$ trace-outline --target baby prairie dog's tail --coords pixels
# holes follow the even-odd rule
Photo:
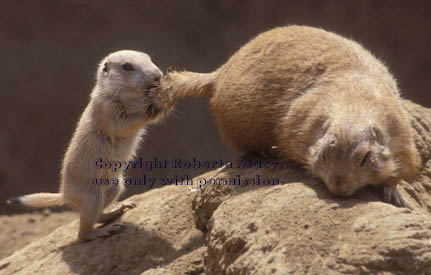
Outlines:
[[[161,84],[161,88],[165,91],[169,91],[172,97],[176,99],[186,96],[206,96],[211,97],[215,90],[216,72],[210,73],[199,73],[184,71],[173,71],[166,74],[162,79]]]
[[[36,194],[31,194],[27,195],[14,197],[8,200],[7,203],[10,204],[14,204],[21,205],[38,208],[43,207],[58,206],[65,205],[63,197],[64,196],[60,193],[34,193]]]

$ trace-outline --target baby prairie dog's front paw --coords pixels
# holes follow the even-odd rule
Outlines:
[[[136,204],[133,202],[124,202],[126,203],[122,203],[119,208],[119,211],[123,212],[121,213],[123,214],[131,209],[136,208]]]
[[[80,240],[85,241],[90,241],[94,240],[98,238],[107,238],[114,235],[121,233],[127,227],[122,223],[116,222],[118,223],[107,224],[109,225],[104,225],[101,227],[92,229],[90,232],[85,232],[81,231],[78,236]]]
[[[98,218],[97,222],[100,223],[104,223],[104,224],[112,222],[112,221],[121,216],[126,212],[136,207],[136,204],[132,202],[127,202],[123,203],[110,212],[104,213]]]

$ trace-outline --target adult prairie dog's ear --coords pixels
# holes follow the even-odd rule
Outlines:
[[[314,161],[321,158],[321,159],[326,160],[330,151],[332,151],[336,146],[338,139],[337,140],[337,135],[330,133],[326,133],[323,137],[319,138],[309,149],[309,155],[310,159],[314,159]]]
[[[332,135],[332,133],[329,137],[328,135],[328,140],[329,148],[334,148],[336,146],[338,139],[337,135]]]
[[[338,135],[330,133],[326,133],[323,137],[318,140],[317,144],[323,149],[331,150],[335,148],[337,146],[338,140]]]
[[[379,128],[374,126],[372,127],[371,127],[370,131],[372,139],[378,142],[379,143],[383,144],[384,143],[383,140],[383,135]]]

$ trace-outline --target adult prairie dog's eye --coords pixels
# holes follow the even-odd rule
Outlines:
[[[124,63],[122,66],[123,70],[128,71],[133,71],[134,69],[133,65],[132,65],[129,63]]]
[[[321,155],[321,159],[324,161],[328,160],[327,159],[326,154],[322,153]]]
[[[365,163],[370,159],[371,153],[369,150],[364,156],[360,163],[360,167],[364,166]]]

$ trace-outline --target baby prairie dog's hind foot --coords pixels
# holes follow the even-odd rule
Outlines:
[[[396,184],[390,183],[389,184],[385,184],[383,188],[383,201],[394,205],[398,207],[407,207],[405,201],[402,196],[399,192],[396,187]]]
[[[119,233],[125,229],[125,224],[117,222],[110,224],[113,220],[119,217],[129,210],[135,208],[136,204],[132,202],[123,203],[115,209],[110,212],[102,214],[97,218],[97,222],[105,224],[100,227],[93,229],[94,222],[90,221],[92,220],[91,214],[90,216],[85,215],[81,215],[81,224],[80,231],[78,236],[80,240],[88,241],[93,240],[97,238],[106,238]]]
[[[85,241],[89,241],[93,240],[97,238],[106,238],[111,236],[122,232],[127,227],[122,223],[112,223],[114,224],[109,224],[99,228],[96,228],[91,231],[87,233],[80,232],[79,235],[79,239]]]
[[[121,216],[126,212],[136,207],[136,204],[132,202],[125,202],[127,203],[123,203],[119,206],[110,212],[102,214],[98,219],[97,222],[100,223],[108,223],[117,218]]]

